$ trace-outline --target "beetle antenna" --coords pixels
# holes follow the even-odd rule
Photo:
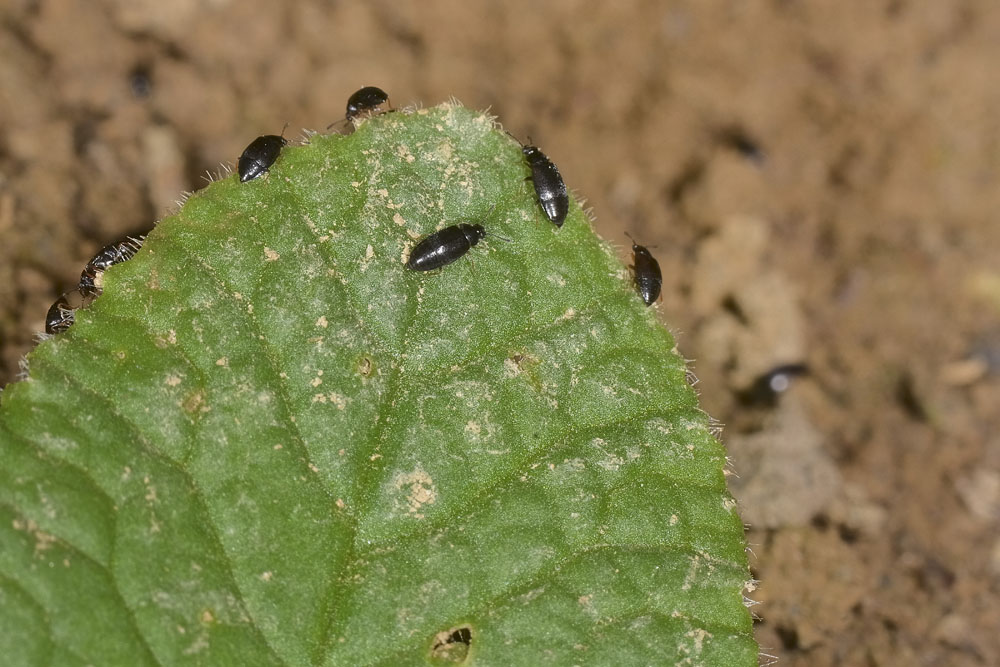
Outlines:
[[[483,219],[489,218],[498,205],[499,201],[492,206]],[[489,236],[494,237],[494,236],[499,239],[509,242],[513,242],[512,240],[489,232]]]
[[[508,130],[504,127],[504,132],[513,139],[521,146],[523,147],[525,144],[513,134]]]
[[[639,245],[634,238],[628,231],[624,231],[625,235],[630,239],[631,239],[633,244],[635,245]],[[658,246],[654,245],[650,245],[652,246],[645,246],[651,248],[655,248]]]
[[[280,136],[283,138],[284,133],[289,125],[289,123],[290,122],[286,121],[281,132]]]
[[[491,238],[494,237],[507,242],[512,243],[513,243],[513,240],[496,234],[491,232],[487,233]]]

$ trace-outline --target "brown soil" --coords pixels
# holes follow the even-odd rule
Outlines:
[[[55,295],[75,282],[87,257],[121,234],[142,230],[170,209],[181,191],[202,187],[201,174],[235,158],[251,138],[283,126],[321,128],[342,115],[347,95],[364,83],[390,90],[394,103],[436,103],[454,95],[471,107],[491,107],[514,133],[540,143],[597,213],[601,234],[624,244],[623,228],[657,249],[665,277],[662,311],[699,374],[705,407],[724,422],[754,554],[761,645],[785,665],[1000,664],[1000,335],[1000,84],[1000,4],[994,0],[842,2],[838,0],[458,3],[284,3],[254,0],[177,1],[7,0],[0,7],[0,346],[3,380],[11,379]],[[769,367],[803,361],[812,370],[770,407],[749,405],[741,391]]]

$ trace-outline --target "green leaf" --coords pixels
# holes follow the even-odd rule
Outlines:
[[[598,240],[578,205],[559,231],[543,217],[518,146],[484,115],[447,104],[439,108],[373,117],[348,136],[313,136],[308,145],[286,148],[267,176],[241,185],[234,175],[193,196],[179,213],[158,225],[137,257],[106,272],[104,295],[78,315],[74,326],[30,354],[30,378],[7,388],[0,409],[0,648],[9,664],[547,664],[756,664],[756,647],[741,593],[748,574],[742,526],[724,481],[725,451],[711,434],[670,336],[639,298],[613,248]],[[404,266],[415,239],[460,220],[479,221],[490,235],[461,259],[439,271],[418,274]]]

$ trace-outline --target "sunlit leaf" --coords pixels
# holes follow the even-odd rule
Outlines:
[[[315,136],[307,146],[286,147],[268,175],[243,184],[234,175],[193,196],[179,213],[158,225],[137,257],[106,272],[104,294],[70,328],[29,355],[30,379],[6,388],[0,407],[0,642],[7,664],[603,664],[756,664],[756,648],[740,590],[749,576],[742,528],[724,481],[725,452],[710,432],[669,334],[634,291],[629,272],[575,204],[562,230],[543,218],[519,146],[483,115],[448,104],[431,110],[376,116],[350,135]],[[462,220],[482,223],[489,235],[454,264],[428,274],[411,271],[404,264],[417,238]]]

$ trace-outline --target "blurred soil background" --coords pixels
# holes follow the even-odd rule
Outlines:
[[[386,88],[395,105],[434,105],[454,95],[470,107],[490,108],[515,135],[532,138],[559,165],[568,184],[596,210],[598,231],[628,252],[625,229],[655,250],[665,273],[661,312],[699,377],[704,407],[721,422],[737,476],[729,478],[750,529],[759,642],[784,665],[1000,665],[1000,92],[1000,4],[993,0],[844,2],[823,0],[422,3],[236,0],[0,0],[0,382],[10,382],[55,296],[73,285],[93,252],[124,234],[143,231],[174,208],[181,191],[203,188],[205,171],[235,160],[252,138],[289,127],[320,129],[343,116],[347,96],[364,84]],[[785,363],[804,363],[810,371],[779,396],[748,391],[760,374]]]

